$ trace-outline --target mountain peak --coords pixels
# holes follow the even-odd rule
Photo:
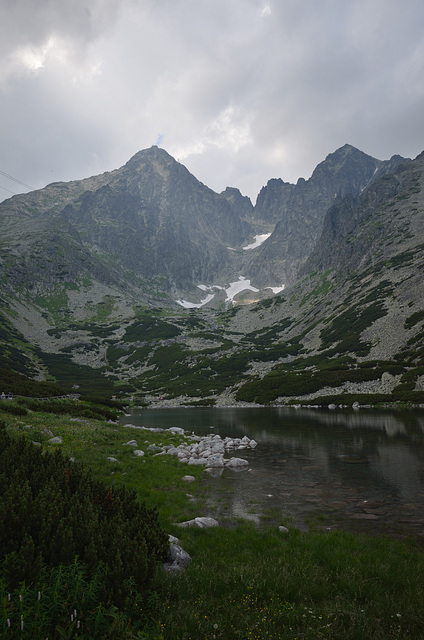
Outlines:
[[[168,163],[173,162],[178,163],[166,150],[155,145],[154,145],[149,148],[139,151],[133,155],[130,159],[125,165],[126,167],[130,166],[130,167],[140,163],[144,163],[148,162],[157,161]]]

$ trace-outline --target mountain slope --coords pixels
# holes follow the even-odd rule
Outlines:
[[[317,239],[308,256],[293,256],[293,272],[300,275],[283,293],[250,305],[189,310],[174,306],[169,294],[177,290],[177,278],[193,287],[200,278],[230,277],[231,270],[259,263],[259,255],[265,256],[270,238],[252,251],[243,251],[243,245],[272,224],[276,209],[261,224],[251,203],[234,188],[214,195],[165,153],[155,149],[139,153],[124,168],[87,181],[49,186],[44,190],[2,203],[0,214],[5,232],[0,240],[2,268],[0,311],[3,319],[0,337],[0,367],[9,367],[39,378],[52,376],[69,390],[133,393],[141,401],[163,404],[259,402],[325,402],[350,403],[356,400],[422,400],[424,385],[424,278],[424,154],[403,163],[398,156],[388,163],[368,159],[352,148],[344,148],[317,169],[309,189],[318,189],[330,199],[331,186],[338,182],[342,195],[331,197],[331,205],[316,228]],[[312,194],[304,208],[306,223],[313,216]],[[355,169],[351,193],[347,187],[350,162]],[[275,261],[289,260],[282,248]],[[143,251],[150,251],[151,265],[144,257]],[[167,266],[161,269],[160,251]]]
[[[276,224],[274,231],[249,264],[248,271],[254,282],[262,284],[271,280],[289,285],[295,281],[302,266],[314,247],[321,233],[325,213],[337,198],[342,198],[348,195],[357,195],[374,181],[386,173],[395,170],[398,164],[406,161],[399,156],[395,156],[389,161],[380,161],[371,157],[349,145],[344,145],[318,165],[309,180],[299,179],[296,185],[287,184],[280,180],[272,180],[260,191],[255,208],[255,218]]]

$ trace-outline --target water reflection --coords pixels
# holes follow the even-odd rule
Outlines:
[[[340,527],[371,532],[411,532],[424,535],[424,411],[407,412],[364,410],[317,410],[272,408],[228,409],[183,409],[143,410],[126,418],[123,422],[152,427],[178,426],[201,435],[217,433],[223,436],[240,437],[246,435],[260,443],[255,450],[244,450],[240,455],[249,461],[249,469],[239,473],[227,470],[213,475],[204,474],[204,482],[210,493],[209,515],[221,518],[245,517],[260,522],[265,516],[304,527],[310,518],[324,516],[323,521],[328,528]]]

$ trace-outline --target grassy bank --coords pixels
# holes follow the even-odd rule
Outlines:
[[[301,532],[291,528],[288,534],[282,534],[274,527],[260,530],[245,522],[207,530],[180,529],[173,523],[205,514],[206,496],[200,480],[203,472],[197,467],[187,466],[168,456],[156,457],[147,451],[149,444],[177,444],[183,436],[139,430],[102,421],[36,411],[23,416],[3,414],[10,433],[21,434],[40,443],[45,451],[59,446],[66,455],[89,465],[96,477],[111,485],[125,485],[135,489],[140,498],[149,506],[158,505],[162,526],[180,539],[180,545],[192,556],[192,562],[183,574],[168,575],[158,566],[152,596],[139,607],[134,599],[132,611],[113,612],[115,627],[109,625],[107,637],[145,640],[262,639],[351,639],[424,638],[424,553],[415,541],[400,541],[389,538],[358,536],[343,532]],[[146,454],[138,459],[126,443],[134,438]],[[68,625],[66,635],[56,637],[83,638],[76,626]],[[64,438],[61,445],[49,445],[50,434]],[[196,481],[188,486],[181,478],[186,474],[195,475]],[[38,636],[14,634],[9,637],[33,638]],[[99,620],[106,625],[104,612],[100,610]],[[11,596],[20,603],[17,592]],[[34,591],[34,608],[38,598]],[[30,584],[24,587],[30,594]],[[117,462],[107,461],[112,456]]]

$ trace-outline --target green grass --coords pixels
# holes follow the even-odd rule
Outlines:
[[[254,639],[353,640],[424,639],[424,550],[415,541],[353,535],[346,532],[322,532],[317,529],[305,534],[289,526],[289,534],[282,534],[272,525],[257,527],[247,522],[232,522],[231,526],[205,530],[181,529],[173,523],[201,515],[208,515],[204,511],[207,500],[201,481],[202,469],[181,464],[174,457],[153,455],[147,452],[148,444],[177,444],[184,437],[166,432],[156,433],[95,420],[75,421],[70,416],[36,412],[24,417],[5,415],[9,430],[41,442],[44,450],[52,449],[43,430],[47,428],[64,438],[62,452],[90,466],[95,477],[113,485],[126,485],[134,489],[147,506],[158,506],[160,521],[167,531],[179,537],[181,546],[193,557],[189,567],[181,574],[168,575],[159,567],[154,580],[154,592],[142,609],[128,613],[124,619],[115,611],[114,634],[107,637],[147,640]],[[134,438],[147,454],[137,459],[126,442]],[[181,479],[188,472],[197,480],[188,487]],[[76,629],[68,623],[69,637],[79,638]],[[39,606],[33,593],[30,598],[33,608]],[[118,458],[118,463],[107,463],[107,456]],[[91,612],[97,611],[95,602],[90,602]],[[17,593],[12,596],[17,607]]]
[[[170,580],[163,576],[160,588],[165,597],[157,608],[153,638],[194,639],[202,638],[285,639],[306,639],[327,638],[345,640],[354,639],[423,638],[424,598],[422,587],[424,556],[415,546],[384,538],[369,538],[342,533],[302,533],[293,529],[284,535],[274,529],[261,531],[248,524],[230,530],[187,531],[184,535],[184,546],[194,559],[185,573]]]
[[[146,452],[149,444],[173,444],[177,446],[183,438],[168,432],[156,433],[115,424],[104,421],[85,418],[83,414],[76,418],[77,413],[59,414],[37,411],[24,417],[2,414],[2,418],[15,433],[26,436],[41,443],[45,450],[54,450],[58,445],[48,444],[49,435],[44,433],[45,428],[55,436],[62,435],[63,443],[60,447],[66,455],[88,465],[99,479],[113,486],[127,486],[135,490],[140,497],[150,507],[157,505],[161,508],[160,516],[162,521],[169,526],[180,517],[181,512],[195,514],[196,507],[187,496],[187,486],[181,479],[186,474],[195,475],[199,480],[202,472],[199,468],[184,465],[171,456],[155,457],[154,453]],[[137,440],[138,448],[144,450],[146,454],[142,459],[133,455],[133,447],[124,444],[133,439]],[[108,457],[117,458],[118,463],[107,462]],[[93,406],[87,403],[87,411]]]

